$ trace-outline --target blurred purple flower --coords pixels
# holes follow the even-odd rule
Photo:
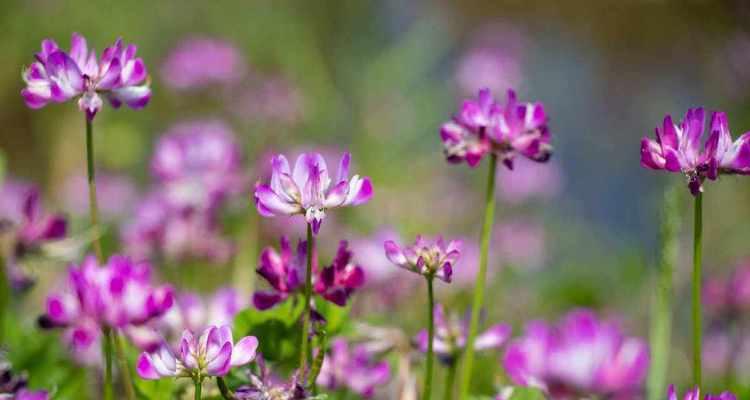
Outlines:
[[[220,121],[195,121],[180,123],[173,126],[160,138],[151,161],[151,172],[163,191],[165,200],[175,207],[189,209],[211,209],[217,206],[230,195],[241,193],[244,189],[245,179],[243,175],[241,161],[242,155],[233,133],[229,127]]]
[[[249,374],[250,384],[238,388],[235,392],[235,397],[239,400],[305,400],[310,399],[310,395],[305,388],[304,383],[303,372],[299,371],[294,373],[289,381],[282,381],[274,377],[271,373],[260,355],[257,359],[259,374]]]
[[[717,316],[733,318],[747,310],[750,309],[750,263],[747,259],[738,264],[729,276],[724,278],[714,276],[706,280],[703,286],[703,303],[707,305],[710,311]]]
[[[5,360],[4,354],[0,354],[0,399],[5,400],[47,400],[49,397],[46,391],[31,391],[26,388],[27,382],[26,374],[14,374],[11,368],[11,364]]]
[[[504,26],[493,26],[481,30],[473,39],[468,50],[462,55],[457,67],[456,80],[462,93],[467,94],[475,93],[483,88],[487,88],[494,92],[502,92],[514,87],[518,87],[522,82],[523,78],[522,65],[522,55],[525,44],[525,39],[514,27]]]
[[[48,295],[46,302],[46,312],[40,321],[44,327],[65,327],[65,339],[72,348],[74,355],[84,355],[79,360],[86,362],[92,346],[98,342],[102,328],[125,328],[131,325],[142,325],[163,314],[172,306],[173,298],[171,286],[154,287],[151,282],[151,266],[147,263],[135,263],[123,256],[114,255],[101,268],[93,256],[86,257],[82,263],[69,269],[67,279],[60,288]]]
[[[368,237],[361,237],[351,240],[350,243],[356,261],[361,264],[367,277],[367,286],[393,283],[398,280],[400,275],[397,270],[393,269],[390,261],[383,252],[383,243],[386,241],[392,241],[396,242],[400,240],[400,236],[392,228],[384,227],[375,232],[374,234]]]
[[[304,104],[301,92],[287,80],[282,77],[261,77],[256,85],[244,90],[235,98],[231,102],[233,111],[238,117],[255,122],[259,121],[268,122],[274,122],[289,125],[294,124],[302,120],[304,112]]]
[[[108,220],[114,220],[122,218],[131,212],[137,196],[137,190],[133,181],[125,175],[114,174],[97,171],[96,182],[99,215]],[[63,190],[62,196],[66,209],[80,216],[88,215],[89,210],[88,185],[87,177],[83,174],[76,174],[71,176],[66,180]]]
[[[231,84],[240,80],[247,69],[242,55],[239,50],[229,43],[221,40],[203,37],[195,37],[183,40],[169,53],[161,69],[162,78],[168,86],[174,89],[192,89],[205,87],[214,84]]]
[[[379,362],[375,361],[373,355],[363,345],[350,346],[345,339],[336,339],[331,343],[330,353],[325,357],[316,383],[331,390],[346,388],[365,398],[371,398],[378,387],[386,384],[390,379],[390,369],[388,363],[384,361]]]
[[[613,323],[600,321],[590,310],[579,310],[568,313],[557,327],[551,327],[540,320],[527,324],[525,335],[511,342],[506,352],[503,362],[506,371],[516,385],[539,387],[547,391],[554,398],[569,395],[582,394],[626,395],[637,392],[646,374],[649,362],[649,354],[647,344],[642,339],[625,337],[618,327]]]
[[[521,204],[533,198],[544,199],[548,199],[554,197],[560,193],[562,186],[562,179],[559,167],[553,163],[549,163],[545,166],[532,162],[525,158],[521,158],[514,162],[514,168],[512,172],[505,169],[501,169],[497,171],[498,185],[497,196],[506,203],[511,204]]]
[[[292,172],[288,162],[283,155],[276,156],[272,161],[273,171],[269,185],[257,183],[254,197],[258,212],[267,217],[302,214],[308,223],[312,224],[313,232],[318,233],[327,209],[351,205],[356,206],[369,201],[373,194],[370,178],[355,175],[349,180],[350,153],[345,153],[340,162],[336,180],[332,181],[325,161],[322,155],[315,153],[305,153],[298,158]]]
[[[490,253],[492,258],[497,258],[501,264],[523,269],[536,269],[544,264],[545,256],[545,236],[544,227],[537,223],[531,220],[517,219],[511,219],[498,225],[493,235]]]
[[[667,115],[664,120],[662,129],[656,128],[656,140],[644,137],[641,142],[641,165],[646,168],[676,172],[681,172],[686,175],[691,193],[697,195],[702,192],[705,179],[716,180],[720,174],[750,174],[750,133],[743,134],[733,144],[725,112],[712,112],[709,137],[703,146],[702,142],[705,126],[705,119],[703,107],[688,110],[682,122],[678,125],[673,122],[671,116]]]
[[[706,394],[702,400],[737,400],[737,398],[733,393],[726,391],[718,395]],[[700,400],[700,390],[697,386],[695,388],[686,392],[682,400]],[[668,391],[668,400],[679,400],[678,395],[675,389],[674,385],[670,385]]]
[[[435,333],[433,344],[434,353],[446,364],[454,364],[466,346],[466,338],[469,327],[469,318],[460,318],[455,315],[446,315],[443,305],[437,304],[434,309]],[[511,335],[511,327],[506,324],[496,324],[477,336],[474,346],[477,351],[500,348]],[[421,330],[415,338],[417,346],[422,353],[427,352],[428,342],[428,330]]]
[[[156,352],[152,353],[143,352],[138,359],[136,369],[141,379],[154,380],[164,377],[186,377],[198,380],[211,376],[225,376],[231,368],[245,365],[255,359],[258,342],[257,338],[253,336],[245,336],[235,344],[230,326],[224,325],[219,327],[213,326],[206,329],[198,339],[189,330],[184,330],[178,349],[174,351],[169,345],[165,344]]]
[[[551,155],[550,135],[547,124],[547,117],[542,103],[518,103],[515,92],[509,89],[506,105],[497,104],[488,89],[481,89],[476,100],[465,100],[457,117],[442,126],[440,132],[447,161],[456,163],[466,161],[471,167],[475,167],[487,153],[494,152],[509,169],[513,169],[513,161],[516,154],[520,154],[534,161],[547,162]]]
[[[148,103],[151,94],[145,65],[142,59],[135,56],[137,49],[135,45],[124,46],[121,39],[103,51],[101,58],[97,59],[95,49],[89,49],[85,37],[73,32],[71,42],[71,50],[67,53],[61,50],[54,40],[46,39],[42,42],[41,51],[35,54],[36,61],[22,73],[26,86],[21,93],[26,103],[30,108],[37,109],[43,107],[50,102],[64,102],[78,96],[79,109],[85,112],[88,119],[92,120],[101,107],[103,102],[100,95],[104,95],[113,107],[117,108],[123,103],[134,109],[142,108]]]
[[[434,276],[448,283],[451,282],[454,264],[459,260],[462,242],[454,239],[446,244],[441,236],[434,243],[430,243],[421,236],[417,236],[414,244],[410,246],[405,246],[403,249],[393,241],[388,241],[384,242],[385,254],[392,263],[400,267],[427,277]]]

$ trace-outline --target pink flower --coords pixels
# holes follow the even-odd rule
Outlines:
[[[257,338],[253,336],[245,336],[235,344],[233,340],[231,328],[226,325],[220,327],[212,326],[206,329],[198,339],[189,330],[184,331],[178,348],[174,350],[165,344],[156,353],[142,353],[138,359],[136,368],[141,379],[154,380],[164,377],[188,377],[198,381],[210,376],[225,376],[231,368],[241,366],[249,363],[255,359],[258,342]]]
[[[718,395],[705,394],[704,400],[735,400],[738,398],[730,392],[726,391]],[[700,400],[700,390],[697,386],[695,388],[686,392],[682,400]],[[670,385],[668,391],[668,400],[678,400],[678,396],[676,391],[674,385]]]
[[[455,240],[445,243],[441,236],[434,243],[430,243],[421,236],[418,235],[413,245],[402,248],[393,241],[385,241],[384,246],[386,255],[391,262],[397,266],[422,275],[428,277],[436,277],[448,283],[452,280],[453,267],[460,256],[461,241]]]
[[[390,379],[390,369],[388,363],[375,361],[373,356],[363,345],[351,346],[343,339],[335,339],[331,345],[330,353],[325,357],[316,383],[331,390],[346,388],[365,398],[370,398],[374,395],[377,388],[386,384]]]
[[[88,48],[86,38],[76,33],[72,33],[71,48],[67,53],[61,50],[55,41],[46,38],[42,43],[41,51],[35,55],[36,61],[22,73],[27,86],[21,93],[28,106],[34,109],[40,108],[51,102],[64,102],[78,96],[79,109],[85,112],[88,119],[92,120],[101,107],[103,102],[100,95],[104,95],[113,107],[117,108],[123,103],[134,109],[142,108],[148,103],[151,94],[145,65],[142,59],[135,56],[137,49],[135,45],[124,46],[121,39],[103,51],[101,58],[97,59],[95,50]]]
[[[298,157],[293,172],[290,168],[287,159],[282,155],[275,156],[272,161],[273,170],[270,185],[262,184],[256,185],[254,197],[259,214],[268,217],[283,215],[304,215],[307,222],[312,225],[313,232],[317,233],[328,209],[346,206],[356,206],[367,202],[373,195],[372,184],[369,177],[362,177],[355,175],[349,180],[350,153],[345,153],[341,160],[335,182],[331,179],[325,160],[319,153],[307,153]]]

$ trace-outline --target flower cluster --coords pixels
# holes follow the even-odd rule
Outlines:
[[[373,359],[373,354],[363,345],[350,346],[345,339],[335,339],[331,345],[330,354],[325,357],[317,380],[317,384],[333,390],[340,388],[346,388],[365,398],[369,398],[374,395],[376,388],[387,383],[390,378],[390,369],[388,363],[384,361],[378,362]]]
[[[22,73],[26,86],[21,93],[28,106],[35,109],[40,108],[51,102],[64,102],[78,96],[78,105],[80,110],[85,112],[88,119],[92,120],[102,106],[103,102],[100,96],[106,97],[115,109],[124,103],[135,109],[142,108],[148,103],[151,93],[147,79],[147,70],[142,59],[136,57],[137,48],[133,44],[123,45],[121,38],[102,52],[101,58],[97,58],[95,50],[89,48],[85,38],[77,33],[72,33],[70,52],[62,51],[54,40],[47,39],[42,42],[41,51],[35,54],[35,61]]]
[[[547,162],[551,155],[550,135],[547,124],[547,116],[541,103],[518,103],[514,90],[509,90],[505,105],[497,104],[488,89],[481,89],[476,100],[465,100],[460,111],[450,122],[441,125],[440,133],[447,161],[456,163],[464,161],[472,167],[477,166],[483,157],[490,153],[496,154],[508,168],[512,169],[515,156],[519,154],[538,162]]]
[[[443,305],[437,304],[434,308],[435,333],[433,344],[434,353],[446,364],[454,364],[466,345],[466,339],[469,326],[469,320],[452,315],[446,315]],[[511,327],[506,324],[496,324],[477,336],[473,346],[476,350],[499,349],[511,335]],[[426,352],[428,345],[428,334],[427,330],[421,330],[416,337],[416,343],[420,351]]]
[[[167,286],[154,287],[151,282],[151,269],[149,263],[135,263],[125,256],[113,255],[104,266],[99,266],[94,257],[89,255],[80,265],[74,265],[69,269],[67,280],[60,289],[49,294],[46,301],[46,314],[39,320],[43,327],[65,327],[65,340],[72,348],[74,354],[83,362],[91,361],[98,350],[95,345],[99,340],[102,328],[126,328],[132,325],[141,325],[164,314],[173,304],[173,295],[171,287]]]
[[[299,241],[296,250],[293,250],[287,238],[283,236],[280,241],[280,251],[276,251],[273,247],[267,247],[261,253],[257,273],[266,280],[272,288],[268,291],[255,291],[253,298],[253,302],[257,309],[264,310],[270,308],[282,301],[286,300],[289,296],[302,290],[306,264],[306,241]],[[352,262],[352,254],[346,241],[341,241],[331,265],[319,268],[314,260],[312,282],[315,293],[327,300],[340,306],[346,305],[347,301],[354,291],[364,285],[365,275],[363,268]]]
[[[414,244],[403,248],[403,249],[393,241],[386,241],[384,244],[386,255],[391,262],[400,267],[427,277],[436,277],[446,282],[451,282],[453,270],[453,266],[459,258],[462,243],[456,239],[446,243],[441,236],[433,244],[421,236],[417,236]]]
[[[262,357],[259,355],[257,361],[259,372],[258,374],[249,374],[250,384],[242,386],[235,391],[234,395],[239,400],[310,400],[314,399],[307,390],[304,385],[303,372],[299,371],[295,372],[288,381],[280,381],[273,376],[267,366]]]
[[[150,354],[145,352],[140,355],[137,362],[137,372],[142,378],[152,380],[159,379],[163,377],[188,377],[199,381],[210,376],[225,376],[231,368],[244,365],[252,361],[255,357],[259,341],[253,336],[245,336],[235,344],[233,340],[231,328],[225,325],[220,327],[212,326],[208,328],[197,338],[188,330],[184,331],[177,350],[173,350],[170,346],[165,344],[156,352]]]
[[[596,394],[611,395],[629,395],[637,391],[645,376],[649,361],[648,347],[641,339],[625,337],[615,324],[601,321],[590,311],[578,310],[568,314],[558,326],[550,326],[540,321],[527,323],[525,335],[511,342],[506,352],[503,362],[506,371],[514,383],[518,385],[539,387],[549,392],[553,397]]]
[[[726,391],[718,395],[706,394],[702,400],[735,400],[738,398],[730,392]],[[684,396],[682,400],[701,400],[700,395],[700,390],[697,386],[696,388],[687,391]],[[674,385],[670,385],[668,392],[668,400],[678,400],[678,395],[675,389]]]
[[[273,169],[270,184],[256,184],[254,198],[258,211],[262,216],[270,217],[281,215],[304,215],[306,222],[311,225],[314,233],[318,232],[328,209],[352,205],[356,206],[366,202],[374,195],[370,178],[356,175],[349,179],[351,156],[346,152],[341,159],[335,182],[331,179],[325,159],[318,153],[307,153],[299,156],[292,171],[286,157],[279,155],[273,158],[272,163]]]
[[[672,172],[680,172],[686,175],[691,193],[697,195],[702,192],[705,179],[714,180],[721,174],[750,174],[750,134],[746,133],[733,142],[729,129],[726,114],[722,112],[713,112],[709,126],[710,131],[707,140],[702,145],[705,126],[705,114],[703,108],[688,109],[684,119],[677,125],[668,114],[664,119],[662,128],[656,127],[655,132],[656,140],[644,137],[641,142],[641,165],[647,168]]]

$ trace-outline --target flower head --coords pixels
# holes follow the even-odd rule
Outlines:
[[[287,381],[281,381],[271,374],[271,373],[260,355],[257,360],[259,374],[249,374],[250,384],[237,389],[234,394],[238,400],[308,400],[319,399],[319,396],[313,396],[305,389],[304,375],[304,371],[298,371],[292,374],[291,378]]]
[[[212,326],[208,328],[197,338],[188,330],[184,331],[177,351],[165,344],[155,353],[142,353],[137,362],[137,373],[144,379],[154,380],[164,377],[187,377],[199,380],[209,376],[225,376],[231,368],[244,365],[254,360],[258,344],[257,338],[253,336],[245,336],[235,344],[233,340],[231,328],[225,325],[220,327]]]
[[[132,325],[142,325],[163,314],[172,306],[173,298],[171,286],[154,287],[151,282],[149,263],[136,263],[125,257],[114,254],[101,268],[93,256],[89,256],[78,266],[74,265],[69,269],[67,279],[61,288],[48,295],[46,302],[46,313],[41,320],[44,326],[65,328],[64,336],[71,346],[74,354],[86,354],[99,339],[102,327],[125,328]]]
[[[435,335],[433,341],[433,348],[436,355],[447,364],[453,364],[466,346],[466,339],[469,328],[469,318],[459,318],[454,315],[447,315],[442,305],[438,304],[434,306]],[[506,324],[496,324],[477,336],[473,347],[478,351],[499,348],[504,344],[511,334],[511,327]],[[421,352],[426,352],[428,347],[428,334],[427,330],[421,330],[416,337],[416,343]]]
[[[514,383],[518,385],[539,387],[548,391],[552,396],[566,394],[629,394],[637,390],[645,376],[649,361],[649,355],[647,346],[642,339],[625,337],[615,324],[599,321],[592,312],[585,310],[577,310],[568,314],[558,326],[552,327],[543,322],[538,321],[527,324],[525,335],[511,342],[507,350],[503,361],[505,369]]]
[[[538,162],[547,162],[551,155],[550,135],[547,124],[547,117],[542,103],[519,103],[513,90],[509,90],[505,105],[497,104],[488,89],[482,89],[475,100],[465,100],[457,116],[442,126],[440,132],[446,157],[449,162],[460,162],[465,161],[472,167],[476,166],[486,154],[493,153],[497,154],[507,167],[512,169],[515,156],[519,154]]]
[[[746,133],[733,142],[728,126],[726,114],[722,112],[714,112],[711,117],[709,137],[703,145],[702,140],[705,127],[705,116],[703,108],[689,109],[680,124],[675,124],[668,114],[664,119],[662,128],[656,127],[655,132],[656,140],[644,137],[641,142],[641,165],[647,168],[672,172],[680,172],[686,175],[691,193],[697,195],[702,192],[705,179],[716,180],[720,174],[750,174],[750,133]]]
[[[735,400],[738,398],[730,392],[726,391],[718,395],[706,394],[702,400]],[[700,400],[700,390],[697,386],[695,388],[686,392],[682,400]],[[675,389],[674,385],[670,385],[668,391],[668,400],[678,400],[678,395]]]
[[[331,178],[325,160],[319,153],[307,153],[299,156],[292,172],[286,158],[282,155],[275,156],[272,161],[273,170],[270,185],[262,184],[256,185],[254,198],[259,214],[268,217],[280,215],[304,215],[307,222],[312,225],[313,232],[317,233],[328,209],[346,206],[355,206],[365,203],[372,197],[373,191],[370,178],[355,175],[349,180],[350,153],[345,153],[341,159],[335,182]]]
[[[386,255],[391,262],[400,267],[419,274],[430,277],[433,276],[450,283],[453,270],[453,266],[460,256],[461,242],[457,240],[453,240],[447,243],[440,236],[434,243],[430,243],[421,236],[417,236],[415,243],[413,245],[402,248],[393,241],[385,241],[384,246]]]
[[[42,42],[41,51],[35,54],[36,61],[23,71],[23,78],[27,86],[21,93],[30,108],[40,108],[51,102],[64,102],[77,97],[80,110],[85,112],[90,121],[102,107],[103,102],[100,95],[105,96],[113,107],[117,108],[123,103],[134,109],[142,108],[148,103],[151,93],[147,79],[147,71],[142,59],[136,57],[137,47],[133,44],[125,46],[120,39],[102,52],[101,58],[97,59],[95,50],[89,49],[85,37],[73,32],[69,52],[62,51],[54,40],[46,39]]]
[[[373,354],[363,345],[350,346],[344,339],[337,339],[332,342],[330,352],[324,359],[317,381],[318,384],[332,390],[345,387],[365,398],[372,397],[377,387],[384,385],[390,380],[390,369],[388,363],[383,361],[379,362],[374,360]]]
[[[352,251],[347,249],[348,243],[342,240],[339,245],[337,253],[331,265],[323,268],[319,271],[314,286],[314,291],[327,300],[340,306],[344,306],[354,290],[363,286],[365,282],[365,274],[363,268],[352,262]]]

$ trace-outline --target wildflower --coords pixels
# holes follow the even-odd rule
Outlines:
[[[350,205],[355,206],[367,202],[373,194],[370,178],[355,175],[349,180],[350,153],[345,153],[341,159],[336,180],[332,181],[324,158],[318,153],[307,153],[298,157],[293,172],[290,168],[287,159],[282,155],[275,156],[272,161],[273,170],[270,185],[257,184],[254,197],[259,214],[268,217],[279,215],[304,215],[307,223],[312,225],[313,232],[317,233],[328,209]]]
[[[29,107],[35,109],[41,108],[50,102],[65,102],[77,96],[79,109],[85,112],[88,119],[92,120],[103,104],[100,94],[105,96],[113,107],[117,108],[123,103],[134,109],[142,108],[148,103],[151,93],[147,79],[147,72],[143,59],[135,57],[137,49],[135,45],[124,46],[121,39],[103,51],[100,60],[93,49],[89,49],[85,37],[73,32],[69,52],[62,51],[54,40],[46,39],[42,42],[41,51],[35,55],[36,61],[22,73],[27,86],[21,93]]]
[[[287,382],[281,381],[274,379],[262,358],[259,356],[257,361],[259,372],[258,374],[250,374],[250,384],[238,388],[235,392],[235,397],[239,400],[308,400],[319,399],[320,397],[314,397],[305,389],[303,372],[299,371],[295,372]]]
[[[656,128],[656,141],[645,137],[641,140],[641,165],[647,168],[672,172],[680,172],[686,175],[691,193],[696,195],[702,192],[704,179],[716,180],[720,174],[750,174],[750,134],[743,134],[733,144],[725,112],[713,112],[711,117],[709,138],[702,147],[702,139],[705,123],[703,108],[689,109],[679,125],[674,123],[668,114],[664,119],[662,129]]]
[[[547,124],[547,117],[542,103],[518,103],[514,90],[509,90],[506,105],[497,104],[488,89],[481,89],[476,100],[465,100],[459,114],[441,127],[440,133],[446,157],[449,162],[459,162],[466,161],[471,167],[475,167],[487,153],[496,153],[508,168],[512,170],[515,154],[520,154],[536,162],[547,162],[551,155],[550,135]]]
[[[352,252],[347,249],[348,243],[345,241],[341,241],[335,258],[330,266],[321,269],[314,284],[314,290],[325,299],[340,306],[344,306],[354,290],[363,286],[365,282],[365,274],[363,269],[358,265],[352,263]]]
[[[181,209],[198,209],[203,210],[216,208],[230,195],[239,193],[243,189],[244,178],[241,165],[242,155],[233,133],[230,128],[220,121],[194,121],[175,125],[160,138],[151,161],[151,172],[160,186],[165,200],[175,207]]]
[[[385,241],[384,246],[386,255],[391,262],[400,267],[427,277],[436,277],[446,282],[451,282],[453,267],[460,255],[461,241],[453,240],[447,243],[440,237],[432,244],[421,236],[417,236],[415,243],[413,245],[402,248],[392,241]]]
[[[454,363],[466,345],[466,337],[469,326],[469,319],[460,319],[453,315],[447,316],[442,305],[438,304],[434,308],[435,332],[433,343],[434,350],[439,359],[448,364]],[[483,333],[478,335],[473,345],[476,350],[496,349],[502,346],[509,337],[511,332],[510,326],[506,324],[496,324]],[[427,352],[428,331],[421,330],[416,337],[416,343],[420,351]]]
[[[177,351],[173,351],[167,344],[163,345],[157,352],[149,354],[145,352],[140,355],[137,362],[137,372],[144,379],[154,380],[164,377],[188,377],[199,381],[208,376],[225,376],[231,368],[244,365],[254,360],[258,344],[257,338],[253,336],[245,336],[235,344],[233,340],[231,328],[227,325],[219,326],[212,326],[206,329],[198,339],[189,330],[184,331]]]
[[[169,53],[161,69],[162,78],[167,85],[175,89],[190,89],[206,87],[212,84],[232,84],[241,79],[246,69],[243,57],[239,50],[229,43],[218,39],[203,37],[195,37],[183,40]]]
[[[730,392],[726,391],[718,395],[706,394],[702,400],[735,400],[738,398]],[[695,388],[686,392],[682,400],[700,400],[700,390],[697,386]],[[668,400],[678,400],[678,396],[676,391],[674,385],[670,385],[668,391]]]
[[[543,322],[537,321],[527,324],[525,335],[511,342],[504,357],[503,364],[512,381],[517,385],[538,387],[548,391],[553,398],[582,394],[628,395],[636,392],[645,376],[649,361],[648,347],[643,340],[636,338],[626,338],[615,324],[598,320],[592,312],[585,310],[577,310],[568,314],[558,326],[552,328]]]
[[[325,357],[316,383],[331,390],[346,388],[365,398],[369,398],[373,396],[377,387],[384,385],[390,380],[390,369],[388,363],[383,361],[379,362],[373,360],[373,356],[363,345],[351,346],[343,339],[335,339],[331,345],[330,354]]]
[[[136,263],[123,256],[113,255],[101,268],[93,256],[87,256],[79,266],[74,265],[69,269],[67,280],[60,289],[49,294],[46,301],[46,314],[39,320],[44,327],[60,327],[65,329],[64,339],[71,345],[74,354],[82,361],[93,359],[96,351],[90,348],[99,341],[102,328],[125,328],[131,325],[142,325],[164,314],[172,305],[173,299],[171,286],[154,287],[151,283],[149,263]]]

